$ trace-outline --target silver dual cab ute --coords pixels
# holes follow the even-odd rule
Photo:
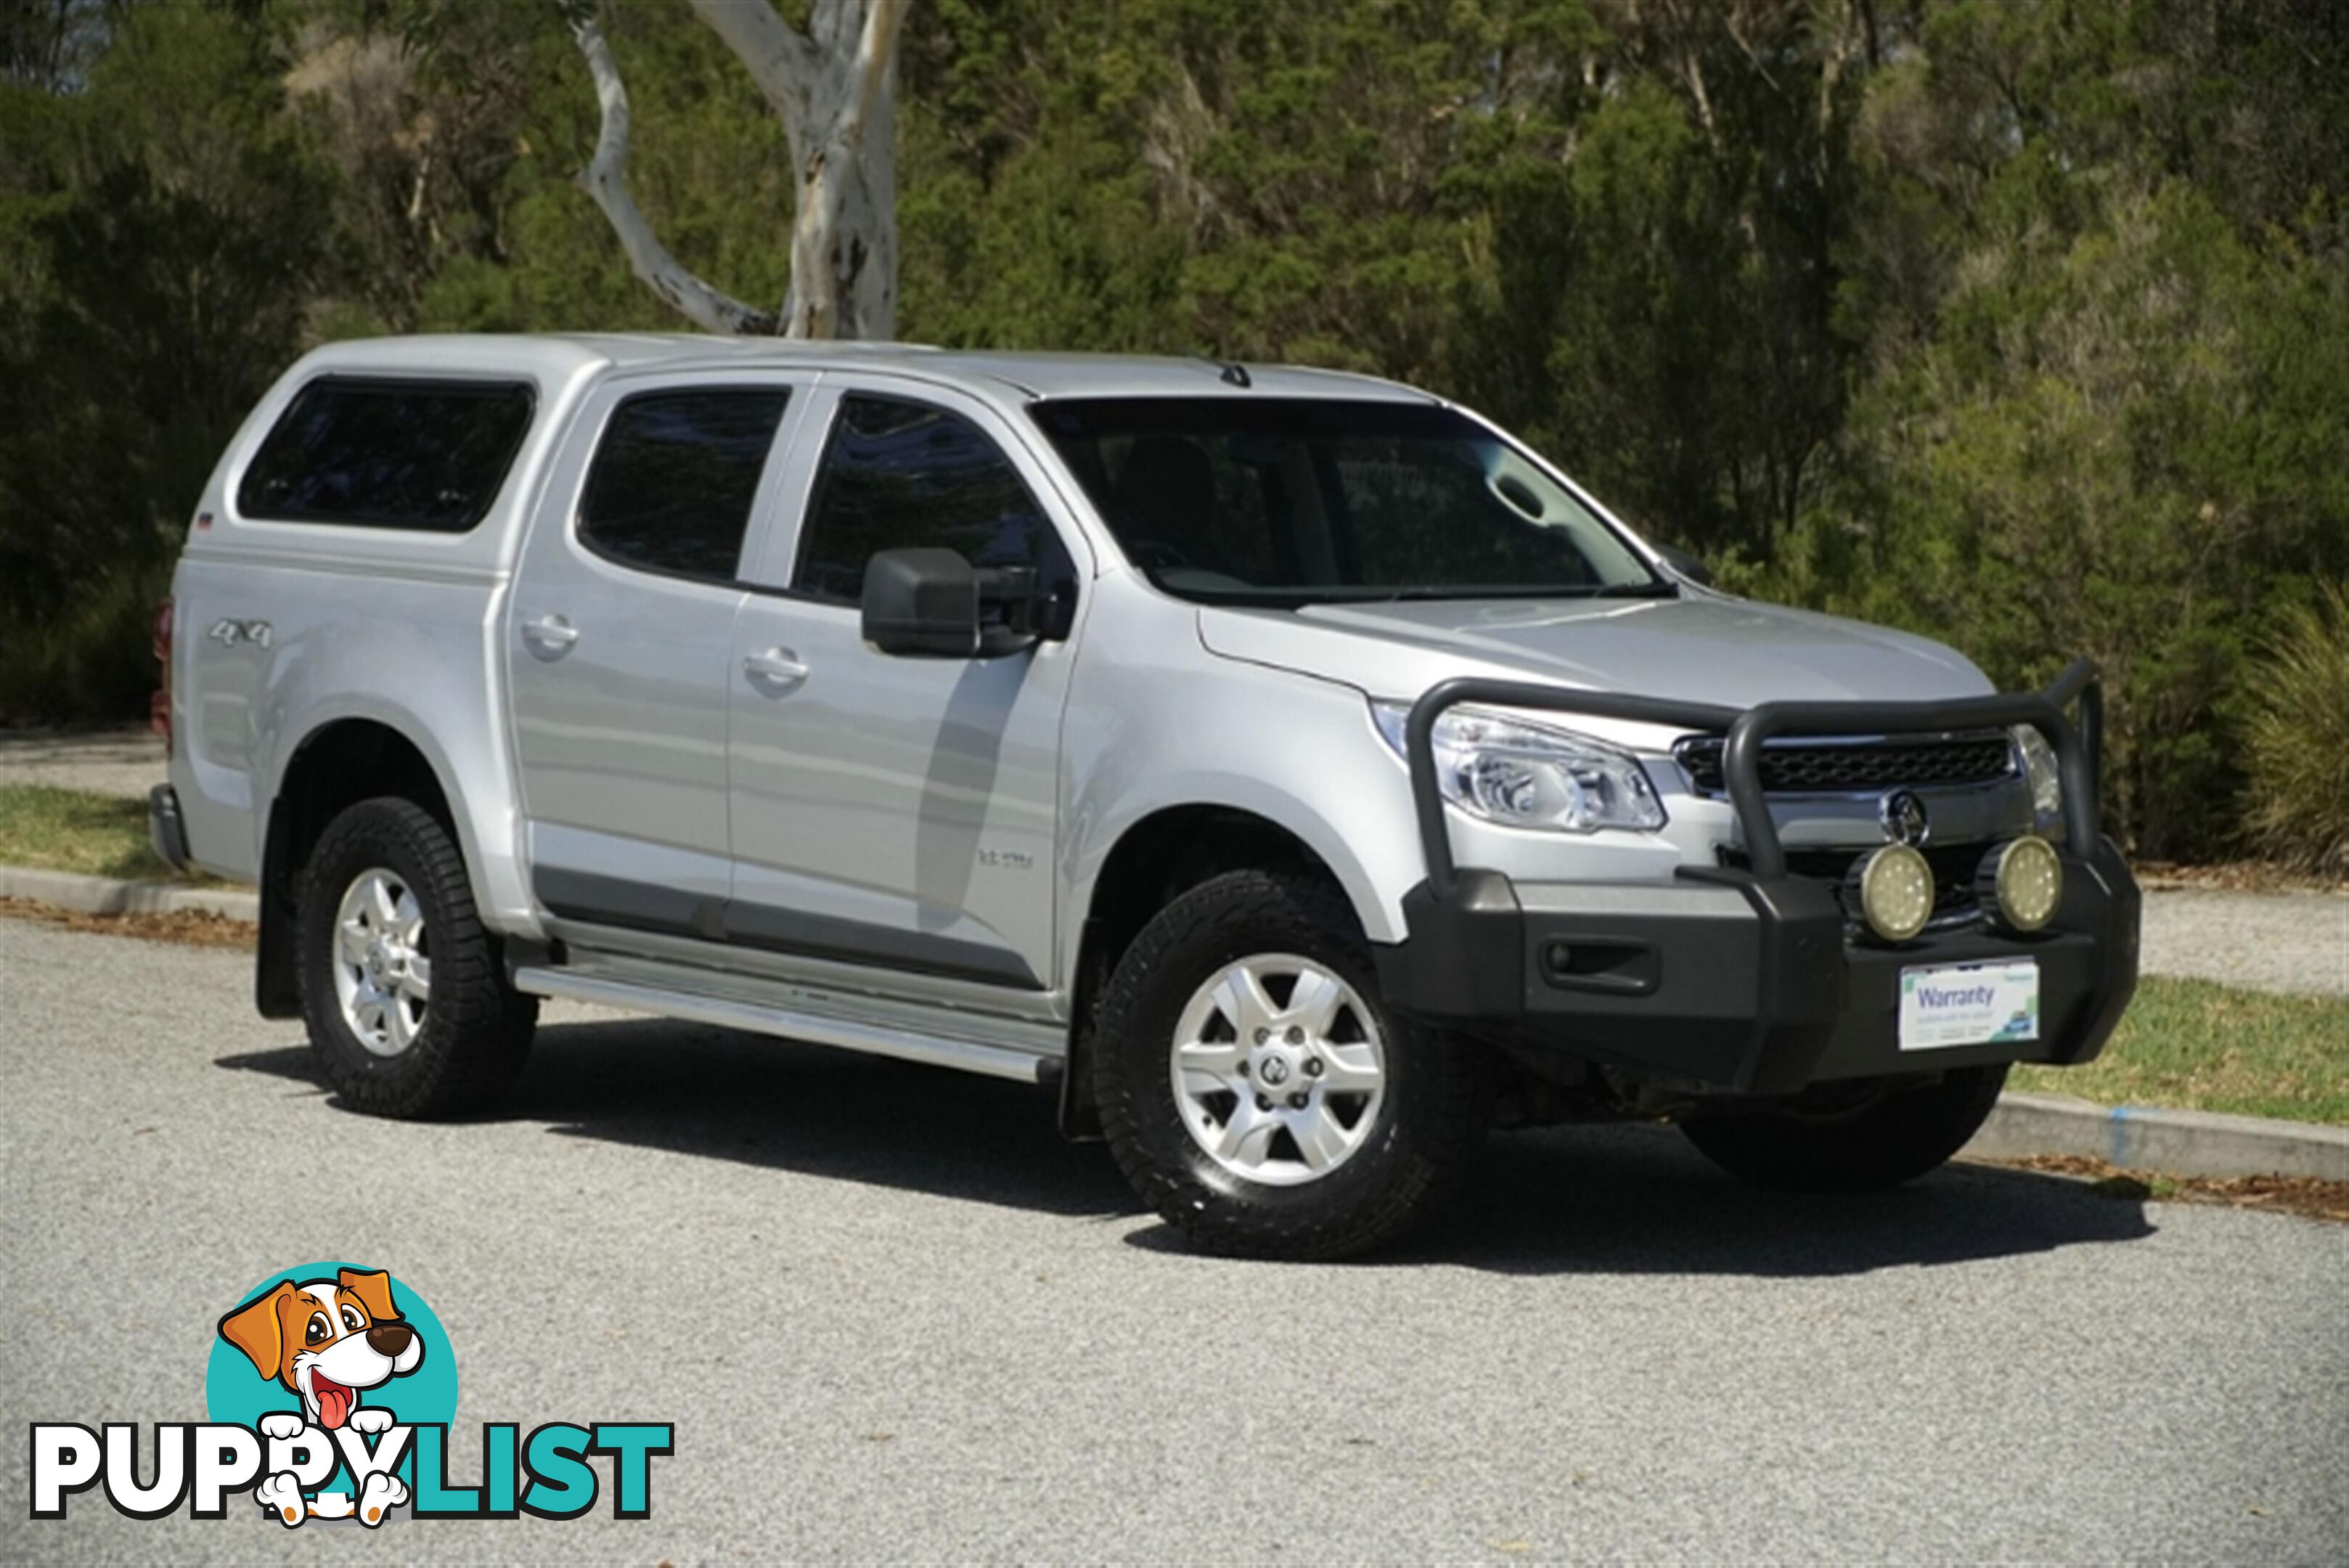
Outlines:
[[[1782,1186],[1874,1189],[1935,1168],[1975,1132],[2013,1062],[2085,1062],[2103,1046],[2135,987],[2138,892],[2096,817],[2098,687],[2082,664],[2037,694],[2001,695],[1958,653],[1903,633],[1723,596],[1502,431],[1429,393],[1354,375],[1193,361],[644,337],[476,337],[339,343],[297,363],[250,417],[202,495],[175,579],[166,669],[171,782],[152,798],[154,836],[168,859],[260,886],[259,1009],[304,1021],[326,1076],[351,1106],[414,1117],[477,1106],[521,1067],[542,996],[581,999],[1052,1085],[1067,1133],[1104,1138],[1150,1205],[1217,1251],[1334,1257],[1388,1241],[1435,1200],[1494,1124],[1666,1117],[1730,1171]]]

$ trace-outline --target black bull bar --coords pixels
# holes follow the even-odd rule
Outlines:
[[[1406,940],[1377,950],[1382,989],[1402,1010],[1443,1025],[1632,1070],[1650,1079],[1712,1094],[1791,1095],[1816,1082],[2018,1061],[2083,1062],[2100,1051],[2135,988],[2138,895],[2124,861],[2101,835],[2097,801],[2102,707],[2095,666],[2082,659],[2038,692],[1919,701],[1769,702],[1746,710],[1473,677],[1444,680],[1413,704],[1403,736],[1427,877],[1402,897]],[[1853,935],[1839,888],[1790,872],[1760,774],[1764,745],[1775,737],[1891,736],[2021,725],[2034,727],[2054,749],[2061,776],[2067,875],[2062,906],[2051,925],[2026,937],[1993,929],[1951,929],[1896,946]],[[1456,864],[1433,756],[1433,727],[1444,711],[1464,702],[1614,719],[1726,736],[1722,772],[1747,855],[1744,867],[1687,864],[1664,884],[1514,883],[1503,871]],[[1936,1049],[1929,1059],[1900,1048],[1894,1027],[1903,970],[1918,964],[1959,964],[2023,957],[2039,966],[2044,1022],[2035,1038]]]
[[[1429,689],[1412,705],[1405,726],[1405,751],[1430,892],[1449,898],[1458,880],[1433,755],[1433,731],[1442,713],[1456,705],[1475,703],[1657,724],[1705,733],[1725,733],[1723,775],[1754,877],[1766,881],[1786,875],[1786,861],[1759,773],[1763,746],[1775,736],[1794,733],[1808,737],[1922,733],[2028,724],[2047,738],[2058,759],[2066,839],[2075,854],[2089,854],[2101,837],[2098,795],[2103,706],[2097,667],[2085,658],[2075,661],[2041,691],[1921,701],[1773,701],[1746,710],[1481,677],[1450,679]],[[2075,701],[2081,715],[2075,726],[2064,711]]]

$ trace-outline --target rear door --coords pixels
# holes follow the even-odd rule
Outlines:
[[[553,914],[574,920],[716,938],[730,878],[727,776],[731,627],[745,596],[740,581],[746,543],[778,488],[774,453],[810,379],[777,373],[712,376],[616,379],[591,398],[556,471],[521,562],[505,631],[515,742],[535,896]]]
[[[1073,625],[1083,545],[1050,482],[1016,431],[984,402],[942,388],[830,372],[809,403],[791,466],[806,495],[798,529],[778,528],[735,626],[730,793],[736,867],[727,935],[739,943],[1016,990],[1052,988],[1059,734],[1072,645],[1050,639],[1009,656],[974,659],[887,657],[862,639],[859,604],[864,565],[877,549],[926,545],[952,547],[979,566],[1034,565]]]

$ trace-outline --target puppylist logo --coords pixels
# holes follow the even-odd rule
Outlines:
[[[145,1444],[137,1423],[34,1422],[31,1427],[31,1518],[64,1519],[72,1496],[97,1488],[118,1512],[136,1519],[161,1519],[188,1503],[195,1519],[225,1518],[230,1497],[248,1491],[259,1511],[290,1530],[312,1520],[354,1521],[372,1530],[391,1518],[460,1520],[584,1517],[596,1503],[603,1481],[594,1459],[608,1458],[615,1518],[649,1518],[651,1460],[674,1451],[670,1423],[544,1421],[523,1436],[519,1423],[483,1423],[479,1484],[455,1485],[448,1474],[448,1433],[458,1402],[455,1360],[439,1319],[420,1296],[386,1272],[323,1262],[285,1272],[247,1292],[218,1320],[206,1376],[207,1422],[155,1424]]]

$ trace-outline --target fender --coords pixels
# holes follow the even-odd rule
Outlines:
[[[1228,809],[1261,818],[1296,837],[1331,870],[1371,941],[1386,942],[1401,940],[1400,908],[1381,897],[1378,876],[1345,835],[1311,804],[1261,778],[1226,770],[1173,774],[1147,794],[1127,794],[1118,799],[1116,813],[1088,824],[1088,831],[1067,846],[1069,918],[1060,937],[1061,974],[1074,976],[1086,923],[1093,906],[1100,875],[1117,847],[1136,826],[1165,810],[1199,807]],[[1408,808],[1408,793],[1397,794],[1398,809]]]
[[[284,782],[301,753],[331,725],[347,721],[369,721],[398,733],[422,754],[448,804],[475,899],[486,923],[502,931],[534,938],[541,936],[520,868],[521,845],[500,753],[469,774],[457,764],[437,733],[419,714],[378,693],[350,692],[304,714],[298,724],[286,726],[280,733],[298,733],[301,739],[283,748],[267,770],[261,826],[264,860]],[[484,811],[482,802],[499,803]]]
[[[1403,935],[1401,898],[1423,875],[1408,775],[1377,736],[1367,701],[1358,688],[1197,652],[1175,661],[1150,658],[1151,618],[1137,614],[1128,625],[1096,622],[1096,642],[1082,650],[1064,734],[1060,882],[1064,917],[1059,938],[1060,974],[1072,977],[1099,877],[1113,850],[1136,824],[1166,809],[1205,806],[1238,810],[1274,824],[1307,846],[1333,874],[1371,942],[1393,942]],[[1092,695],[1098,668],[1129,656],[1120,640],[1141,644],[1144,662],[1164,663],[1166,697],[1143,711],[1122,700],[1122,682],[1101,700]],[[1232,709],[1260,706],[1280,713],[1280,743],[1268,747],[1228,722]]]
[[[1309,804],[1246,774],[1199,772],[1169,777],[1147,798],[1121,800],[1114,816],[1100,820],[1062,861],[1070,894],[1065,902],[1056,967],[1066,977],[1070,1013],[1067,1059],[1058,1085],[1059,1124],[1064,1136],[1081,1142],[1097,1139],[1102,1134],[1094,1106],[1086,1030],[1085,942],[1096,927],[1097,903],[1102,872],[1133,836],[1169,812],[1216,811],[1237,814],[1288,836],[1328,867],[1372,941],[1388,940],[1385,908],[1376,894],[1373,872],[1351,848],[1343,834]]]
[[[480,802],[508,800],[502,779],[502,753],[493,753],[488,778],[467,778],[436,734],[413,711],[378,693],[346,693],[305,713],[300,723],[276,732],[301,737],[270,759],[257,818],[262,896],[256,963],[256,1004],[264,1017],[289,1017],[298,1011],[292,910],[272,893],[281,888],[288,842],[288,815],[279,810],[285,784],[304,751],[335,724],[357,721],[380,725],[411,744],[424,760],[449,809],[477,908],[487,926],[504,934],[534,939],[543,934],[523,888],[514,812],[509,805],[482,812]]]

